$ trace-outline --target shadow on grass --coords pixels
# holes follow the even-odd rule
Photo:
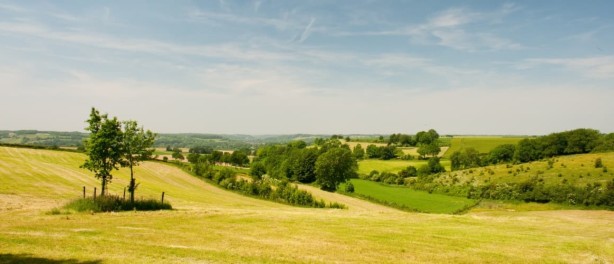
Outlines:
[[[36,257],[30,254],[4,254],[0,253],[0,264],[17,263],[30,263],[53,264],[65,263],[72,264],[97,264],[102,262],[101,260],[87,261],[81,261],[73,259],[50,259],[46,258]]]

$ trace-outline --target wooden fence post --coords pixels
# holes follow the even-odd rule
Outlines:
[[[161,202],[163,205],[164,201],[165,192],[162,192]]]
[[[124,187],[123,196],[123,200],[125,200],[126,191],[126,187]]]
[[[98,188],[94,187],[93,199],[96,199],[97,189]]]
[[[86,188],[87,187],[83,186],[83,199],[87,198],[86,197]]]

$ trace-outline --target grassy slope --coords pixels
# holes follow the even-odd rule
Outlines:
[[[486,153],[490,151],[496,147],[503,144],[515,144],[524,138],[522,137],[480,137],[477,136],[473,137],[453,137],[451,141],[451,146],[446,152],[444,156],[445,158],[449,158],[452,153],[462,150],[466,148],[473,148],[477,150],[482,153]]]
[[[403,206],[407,208],[422,212],[437,213],[453,213],[473,205],[477,202],[476,201],[461,197],[456,197],[438,194],[430,194],[426,192],[413,190],[405,187],[397,186],[392,186],[365,180],[353,179],[351,181],[355,188],[355,193],[361,195],[373,198],[380,201],[392,203]]]
[[[603,153],[563,156],[550,159],[553,161],[552,168],[548,168],[548,161],[539,161],[523,164],[513,165],[509,166],[505,164],[452,172],[451,175],[456,175],[462,184],[474,177],[481,184],[488,182],[522,182],[538,175],[543,178],[546,184],[558,184],[564,181],[577,186],[584,186],[588,183],[598,182],[605,183],[614,178],[614,152],[609,153]],[[602,168],[595,168],[594,163],[596,158],[601,158],[604,166],[608,167],[608,172],[604,172]],[[494,172],[491,175],[490,171]]]
[[[174,168],[157,163],[146,163],[136,171],[141,183],[139,194],[157,196],[161,190],[167,191],[169,199],[178,210],[159,212],[138,212],[62,215],[46,215],[44,212],[71,197],[78,196],[82,185],[93,186],[98,185],[89,172],[76,168],[85,156],[79,154],[38,150],[0,148],[0,259],[26,260],[30,257],[58,260],[100,261],[106,263],[262,262],[308,262],[312,263],[349,262],[374,263],[423,262],[504,262],[508,263],[545,262],[614,262],[614,213],[605,211],[483,212],[457,216],[408,213],[392,210],[351,209],[345,210],[296,208],[244,197],[212,187]],[[111,188],[116,193],[126,184],[127,172],[121,170]]]

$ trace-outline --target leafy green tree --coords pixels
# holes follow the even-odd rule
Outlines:
[[[233,165],[241,166],[248,165],[249,163],[249,159],[246,153],[242,151],[235,151],[231,154],[230,159],[230,163],[235,164]]]
[[[513,160],[515,149],[516,151],[516,146],[512,144],[504,144],[496,147],[492,150],[489,153],[489,159],[490,163],[496,164],[498,163],[505,162],[509,162]]]
[[[414,166],[408,166],[408,167],[398,173],[399,176],[403,178],[409,177],[413,177],[417,176],[418,171],[417,170]]]
[[[463,168],[463,161],[462,152],[460,151],[454,151],[450,157],[451,165],[451,169],[452,171],[459,170]]]
[[[173,150],[172,156],[171,154],[172,158],[179,160],[183,160],[186,158],[183,155],[180,150],[175,150],[174,152]]]
[[[426,156],[430,156],[434,157],[438,155],[440,153],[441,149],[437,141],[433,142],[432,142],[429,144],[420,146],[417,151],[420,155],[422,159],[426,158]]]
[[[389,160],[395,158],[396,158],[396,147],[391,145],[389,146],[385,146],[379,147],[379,151],[380,157],[382,160]]]
[[[191,152],[187,155],[187,159],[189,163],[195,164],[199,162],[200,158],[201,155],[195,152]]]
[[[131,120],[122,122],[123,123],[122,140],[123,153],[124,166],[130,167],[130,182],[128,188],[131,203],[134,203],[134,195],[135,191],[138,186],[134,177],[134,172],[133,167],[138,166],[140,162],[151,158],[154,150],[153,147],[156,135],[149,130],[145,131],[142,127],[138,127],[138,122]]]
[[[317,150],[313,149],[302,149],[297,153],[297,157],[294,161],[292,165],[293,174],[296,179],[300,182],[305,183],[310,183],[316,181],[316,175],[315,166],[318,158],[318,154]]]
[[[262,162],[256,161],[258,162],[253,162],[251,165],[250,175],[257,180],[258,178],[259,180],[262,176],[262,175],[266,174],[266,168]]]
[[[366,154],[368,158],[378,158],[381,156],[380,153],[380,149],[375,145],[373,144],[369,144],[371,145],[368,145],[366,150]]]
[[[344,182],[356,175],[357,164],[350,150],[346,148],[333,148],[318,157],[315,165],[315,169],[317,182],[323,190],[330,191],[335,191],[340,183]]]
[[[362,148],[361,144],[357,144],[354,148],[353,150],[353,154],[355,158],[355,159],[360,160],[364,159],[365,154],[365,150]]]
[[[108,118],[107,114],[101,115],[98,110],[92,108],[89,119],[86,122],[90,125],[85,129],[91,133],[84,143],[88,157],[80,167],[93,171],[96,178],[101,179],[101,195],[105,195],[107,188],[107,184],[112,181],[112,176],[111,172],[118,169],[122,163],[122,156],[123,152],[122,145],[123,136],[122,135],[121,124],[116,117]]]
[[[540,159],[542,155],[541,145],[539,143],[537,139],[522,139],[517,145],[516,150],[514,154],[514,160],[521,162],[528,162]]]
[[[427,164],[422,166],[418,169],[418,175],[427,175],[445,172],[445,168],[440,164],[440,159],[437,157],[434,157],[430,158]]]

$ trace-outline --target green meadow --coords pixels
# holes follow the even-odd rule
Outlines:
[[[368,175],[371,171],[376,170],[380,172],[386,172],[397,173],[402,170],[409,166],[413,166],[417,168],[428,163],[428,160],[389,160],[369,159],[358,161],[358,173]],[[441,163],[449,172],[450,168],[450,160],[441,160]]]
[[[283,263],[406,263],[410,262],[455,263],[614,263],[614,212],[581,210],[514,211],[498,205],[458,215],[414,213],[398,210],[339,194],[324,192],[313,194],[348,205],[348,209],[319,209],[294,207],[247,197],[212,186],[176,168],[160,162],[145,162],[136,169],[136,177],[140,184],[136,196],[158,197],[162,191],[166,192],[166,200],[173,205],[173,211],[101,213],[49,214],[52,209],[80,196],[83,186],[87,186],[88,193],[99,184],[90,172],[78,168],[85,158],[84,154],[54,151],[0,147],[0,263]],[[119,194],[128,183],[129,173],[121,168],[109,185],[111,193]]]
[[[374,200],[379,203],[388,204],[392,206],[407,210],[430,213],[447,213],[449,214],[461,212],[475,205],[477,201],[461,197],[457,197],[439,194],[430,194],[424,191],[419,191],[400,186],[394,186],[376,182],[358,179],[352,179],[350,182],[354,185],[355,189],[354,193],[361,197]],[[341,186],[342,191],[345,187],[345,184]]]
[[[456,136],[451,139],[450,148],[445,152],[444,157],[449,158],[452,153],[468,148],[473,148],[482,153],[487,153],[496,147],[500,145],[507,144],[516,144],[525,137],[507,137],[485,136]]]

